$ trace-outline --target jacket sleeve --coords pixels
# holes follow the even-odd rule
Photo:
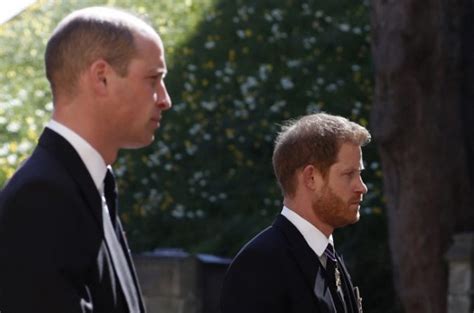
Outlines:
[[[233,261],[228,270],[225,277],[221,296],[221,305],[222,313],[266,313],[270,312],[275,313],[286,312],[286,300],[284,290],[286,284],[282,280],[282,276],[278,269],[278,258],[272,257],[270,251],[263,250],[256,247],[251,248],[247,247],[242,250]]]
[[[76,237],[72,234],[78,229],[71,214],[73,210],[70,197],[59,184],[54,185],[43,182],[36,182],[5,189],[0,196],[0,311],[7,313],[23,313],[27,312],[44,313],[66,312],[73,313],[81,313],[92,312],[92,305],[83,286],[78,286],[78,279],[71,272],[64,269],[64,259],[71,256],[69,252],[75,244],[71,239]]]

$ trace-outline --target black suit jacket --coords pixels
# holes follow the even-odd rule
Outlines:
[[[317,256],[294,225],[283,216],[279,215],[271,226],[263,231],[242,248],[231,264],[226,274],[222,290],[221,303],[223,313],[292,313],[331,313],[336,312],[331,294],[326,281],[326,273]],[[358,312],[352,284],[348,273],[340,257],[339,261],[342,266],[342,282],[345,288],[351,291],[346,301],[349,313],[354,313]]]
[[[86,167],[73,147],[61,136],[46,127],[40,138],[39,143],[32,155],[14,175],[0,194],[0,311],[7,313],[127,313],[128,309],[111,261],[109,253],[105,246],[102,224],[102,211],[100,195]],[[119,240],[125,250],[140,300],[141,312],[145,311],[133,265],[120,223],[116,212],[111,212]]]

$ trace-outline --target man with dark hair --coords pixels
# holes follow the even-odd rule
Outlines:
[[[361,299],[358,293],[358,289],[353,287],[349,274],[340,256],[335,252],[332,234],[334,229],[358,222],[360,203],[367,189],[361,178],[363,167],[361,147],[370,141],[370,135],[365,128],[342,117],[321,113],[306,116],[290,122],[283,127],[276,140],[273,156],[274,171],[283,194],[284,208],[272,225],[263,231],[243,247],[232,262],[225,277],[221,299],[222,313],[267,313],[313,313],[317,312],[334,313],[358,313],[362,311]]]
[[[171,107],[171,101],[163,81],[167,71],[162,40],[153,28],[137,17],[116,9],[93,7],[73,12],[59,24],[47,44],[45,56],[46,73],[52,89],[54,108],[52,119],[46,126],[32,155],[13,176],[0,195],[0,311],[7,313],[143,313],[145,309],[133,264],[117,211],[115,182],[110,166],[116,160],[119,149],[144,147],[152,142],[163,112]]]

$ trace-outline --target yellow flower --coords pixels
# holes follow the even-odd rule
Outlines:
[[[235,50],[231,49],[230,49],[228,53],[228,59],[230,62],[234,62],[236,58],[236,55]]]

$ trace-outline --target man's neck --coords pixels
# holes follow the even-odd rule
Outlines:
[[[334,228],[322,222],[312,207],[310,201],[308,200],[299,199],[298,197],[291,198],[289,197],[285,197],[283,202],[286,207],[292,210],[300,216],[306,220],[321,231],[325,236],[329,238],[333,232]]]
[[[52,119],[58,122],[67,127],[76,133],[89,143],[102,157],[106,163],[110,165],[114,163],[116,159],[118,154],[118,149],[111,148],[111,143],[105,140],[104,131],[95,126],[95,123],[89,119],[80,117],[82,116],[78,114],[75,118],[72,118],[70,114],[63,114],[59,113],[55,110],[53,113]]]

